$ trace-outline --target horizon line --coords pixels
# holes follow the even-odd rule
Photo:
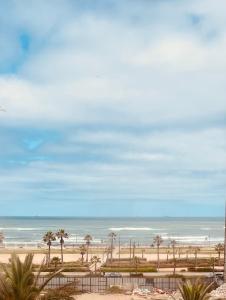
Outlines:
[[[0,218],[117,218],[115,219],[120,218],[120,219],[125,218],[137,219],[138,218],[224,218],[224,215],[219,216],[182,216],[184,215],[180,216],[71,216],[53,215],[52,216],[46,215],[0,215]]]

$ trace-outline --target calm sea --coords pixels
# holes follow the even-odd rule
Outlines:
[[[178,243],[189,244],[215,244],[223,241],[224,222],[223,218],[136,218],[75,218],[53,217],[0,217],[0,231],[4,233],[6,246],[34,246],[42,243],[42,235],[49,230],[55,232],[59,229],[64,228],[69,234],[69,239],[65,242],[68,244],[80,244],[84,242],[83,238],[87,234],[91,234],[93,238],[93,243],[97,245],[103,242],[108,242],[108,234],[113,231],[120,237],[121,243],[128,244],[131,239],[140,244],[151,245],[154,235],[161,235],[165,242],[165,244],[169,243],[170,239],[175,239]]]

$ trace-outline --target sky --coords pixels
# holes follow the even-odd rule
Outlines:
[[[192,216],[223,216],[226,190],[226,0],[44,0],[32,1],[0,0],[0,106],[6,110],[0,112],[0,215],[29,216]]]

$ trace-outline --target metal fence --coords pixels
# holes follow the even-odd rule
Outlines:
[[[154,287],[164,290],[177,290],[178,284],[182,282],[182,278],[175,278],[143,277],[86,277],[72,276],[68,275],[66,276],[56,277],[51,280],[48,284],[46,288],[52,289],[61,287],[69,284],[75,286],[79,291],[86,292],[96,292],[100,293],[104,292],[112,286],[122,286],[128,289],[139,288],[143,288],[151,290]],[[44,275],[39,278],[39,284],[43,283],[46,278]],[[213,281],[213,278],[205,278],[204,280],[207,284]]]

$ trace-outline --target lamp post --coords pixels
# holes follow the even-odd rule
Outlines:
[[[224,283],[226,283],[226,200],[225,202],[225,209],[224,224]]]

